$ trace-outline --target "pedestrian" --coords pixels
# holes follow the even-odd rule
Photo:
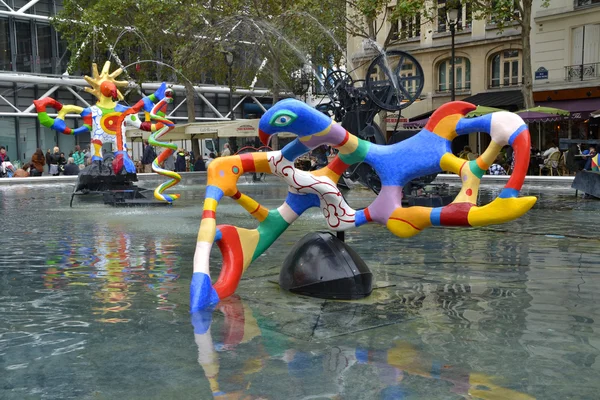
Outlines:
[[[183,149],[179,149],[176,154],[177,158],[175,164],[175,171],[178,172],[185,172],[186,170],[186,164],[185,153]]]
[[[52,162],[52,155],[50,149],[47,149],[47,151],[45,155],[46,164],[48,168],[48,172],[51,176],[50,169]]]
[[[31,167],[29,163],[25,163],[22,168],[18,168],[15,172],[13,176],[13,177],[18,178],[20,178],[29,177],[30,175],[29,171]]]
[[[62,173],[66,176],[71,176],[78,175],[80,171],[80,170],[79,166],[75,164],[75,162],[74,157],[69,157],[67,161],[67,163],[64,168],[64,173]]]
[[[231,154],[230,145],[227,143],[224,144],[224,149],[222,153],[222,155],[223,157],[232,155]]]
[[[216,155],[215,154],[211,152],[209,155],[209,157],[205,164],[206,168],[207,171],[209,166],[209,165],[216,157]]]
[[[89,147],[88,147],[83,151],[84,153],[84,165],[86,166],[91,164],[91,153]]]
[[[6,162],[10,161],[8,154],[7,154],[5,146],[0,146],[0,164],[4,162]]]
[[[67,163],[67,159],[65,156],[64,152],[61,152],[58,159],[58,166],[59,172],[64,174],[64,169]]]
[[[79,145],[76,145],[72,157],[74,159],[74,163],[78,168],[82,169],[84,168],[85,160],[85,156],[84,154],[81,150]]]
[[[49,165],[49,174],[53,176],[58,176],[60,173],[58,164],[60,159],[60,154],[59,150],[60,150],[58,146],[55,146],[53,150],[55,152],[54,153],[50,155],[49,160],[50,158]]]
[[[145,145],[142,159],[142,163],[144,167],[144,172],[149,173],[153,172],[152,171],[152,163],[156,158],[156,152],[155,152],[153,147],[149,145],[148,141],[146,140],[145,139],[144,144]]]
[[[43,152],[41,148],[37,148],[36,152],[32,155],[31,160],[30,176],[42,176],[44,168],[45,162],[45,158]]]

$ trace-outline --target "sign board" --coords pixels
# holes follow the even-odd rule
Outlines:
[[[389,124],[403,123],[408,122],[408,118],[401,117],[398,113],[390,113],[386,115],[385,121],[388,125]]]
[[[535,80],[539,80],[548,79],[548,71],[547,69],[543,67],[539,67],[535,72]]]

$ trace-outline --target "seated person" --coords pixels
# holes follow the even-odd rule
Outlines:
[[[546,160],[554,153],[559,151],[554,142],[551,141],[548,145],[549,146],[547,150],[546,149],[542,155],[544,158]],[[545,164],[547,163],[545,162],[544,162]]]
[[[22,168],[18,168],[14,173],[13,177],[18,178],[29,177],[30,175],[29,171],[31,167],[29,163],[25,163]]]
[[[74,163],[74,159],[73,157],[69,157],[67,163],[64,168],[64,172],[63,174],[68,176],[69,175],[71,176],[78,175],[80,171],[79,166]]]
[[[596,149],[594,145],[590,145],[589,148],[589,150],[585,157],[586,161],[584,168],[584,170],[591,170],[592,168],[592,159],[597,153]]]
[[[501,164],[502,160],[502,156],[500,153],[496,158],[495,162],[492,164],[488,170],[489,175],[507,175],[506,171],[505,170],[502,166]]]

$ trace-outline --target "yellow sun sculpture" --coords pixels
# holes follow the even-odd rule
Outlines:
[[[83,77],[93,88],[86,87],[84,90],[93,95],[100,101],[102,97],[101,87],[104,82],[110,82],[117,87],[117,95],[118,100],[124,100],[122,93],[118,89],[120,87],[127,87],[129,83],[128,81],[117,81],[116,79],[123,71],[121,67],[111,73],[109,73],[111,63],[110,61],[106,61],[100,74],[98,72],[97,64],[93,62],[92,69],[92,73],[93,77],[85,76]]]

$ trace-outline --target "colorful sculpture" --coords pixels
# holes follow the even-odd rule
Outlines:
[[[95,105],[85,108],[73,105],[64,105],[52,98],[48,97],[34,101],[40,123],[45,126],[64,134],[75,135],[85,132],[91,132],[91,143],[90,147],[92,162],[101,162],[103,158],[101,150],[103,144],[107,142],[116,144],[117,149],[113,163],[114,174],[120,173],[123,167],[127,173],[136,174],[136,167],[127,152],[125,127],[129,125],[145,131],[154,132],[150,140],[151,144],[169,148],[169,150],[162,153],[153,164],[153,170],[159,174],[168,176],[172,179],[155,190],[155,197],[159,200],[171,202],[179,195],[162,195],[163,191],[180,181],[179,175],[161,168],[163,161],[177,149],[171,145],[155,141],[174,127],[173,123],[163,117],[167,104],[172,102],[172,92],[164,82],[152,95],[142,99],[132,107],[125,106],[117,101],[125,99],[118,88],[128,86],[128,81],[117,81],[116,79],[122,72],[121,67],[109,74],[110,62],[106,61],[99,75],[97,65],[93,63],[93,77],[85,76],[84,78],[93,88],[86,87],[84,90],[94,95],[98,100]],[[76,129],[72,129],[65,124],[65,116],[70,113],[79,114],[83,119],[83,125]],[[149,118],[158,122],[141,121],[137,115],[142,110],[149,114]],[[55,118],[51,118],[47,113],[47,106],[57,110],[59,115]]]
[[[264,114],[259,123],[259,136],[266,145],[273,134],[290,131],[299,137],[279,151],[245,154],[215,159],[209,166],[206,194],[194,259],[194,272],[191,285],[191,312],[207,309],[234,292],[243,273],[253,261],[267,249],[291,223],[310,207],[320,207],[331,230],[342,231],[371,222],[382,224],[398,237],[410,237],[431,226],[482,226],[506,222],[520,217],[534,205],[536,197],[518,197],[529,165],[530,137],[527,126],[518,115],[507,112],[498,112],[474,118],[465,118],[466,114],[475,109],[474,105],[459,101],[445,104],[433,114],[424,129],[410,139],[388,146],[376,145],[352,135],[325,115],[298,100],[286,99],[278,103]],[[402,187],[413,178],[448,170],[459,175],[462,181],[461,191],[450,205],[438,208],[401,206]],[[350,164],[365,162],[373,167],[381,179],[382,188],[375,200],[366,209],[354,210],[345,201],[335,184]],[[250,172],[276,174],[289,184],[289,192],[284,203],[277,210],[269,210],[238,190],[236,184],[241,174]],[[497,198],[485,206],[476,206],[480,180],[503,146],[508,144],[514,148],[515,168],[506,185]],[[216,208],[222,196],[230,196],[260,222],[258,228],[251,230],[228,225],[216,225]],[[451,153],[451,142],[456,136],[485,131],[491,135],[491,143],[483,154],[473,161],[460,159]],[[294,169],[294,159],[310,150],[325,144],[338,148],[339,154],[327,167],[311,172]],[[213,242],[217,243],[223,255],[223,266],[218,281],[212,286],[209,271],[209,256]]]

